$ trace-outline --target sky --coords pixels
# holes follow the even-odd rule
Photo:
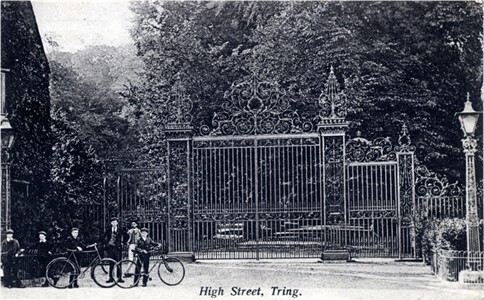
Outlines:
[[[131,38],[129,34],[129,28],[131,27],[132,13],[129,8],[129,0],[31,0],[41,36],[47,52],[52,51],[45,39],[46,35],[52,37],[59,45],[61,51],[75,52],[94,45],[110,45],[117,46],[131,43]]]

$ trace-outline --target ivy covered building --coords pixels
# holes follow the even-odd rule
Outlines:
[[[20,238],[28,236],[37,232],[39,225],[34,223],[41,218],[40,213],[49,188],[50,161],[52,149],[49,85],[49,78],[50,70],[32,6],[29,1],[1,1],[1,61],[2,75],[5,79],[5,88],[1,88],[5,101],[5,112],[14,131],[15,141],[9,152],[10,172],[10,179],[2,178],[2,229],[9,226],[16,231],[16,236]],[[2,149],[2,168],[6,169],[7,153]],[[11,206],[7,202],[7,197],[11,199]],[[10,181],[11,189],[7,188]],[[10,197],[6,194],[11,190]],[[2,172],[2,176],[7,172]]]

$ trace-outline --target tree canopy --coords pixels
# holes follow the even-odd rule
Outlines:
[[[185,92],[193,102],[193,125],[197,128],[204,124],[209,124],[214,112],[220,111],[224,93],[234,81],[254,73],[277,83],[292,101],[292,107],[300,112],[316,112],[319,94],[324,90],[330,67],[333,66],[340,85],[348,96],[349,136],[355,136],[357,131],[361,131],[364,137],[390,136],[396,140],[403,124],[407,124],[420,161],[436,171],[446,174],[452,179],[463,179],[464,160],[454,158],[462,156],[459,125],[454,113],[462,110],[468,91],[476,109],[481,109],[479,98],[482,81],[482,5],[473,2],[173,2],[152,1],[132,3],[135,19],[132,35],[145,68],[140,82],[130,87],[124,95],[134,107],[133,115],[137,118],[148,161],[161,162],[163,155],[160,144],[163,139],[161,129],[166,122],[166,112],[173,104],[167,95],[175,84],[182,84]]]

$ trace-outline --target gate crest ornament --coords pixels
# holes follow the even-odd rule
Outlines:
[[[402,130],[399,136],[398,140],[399,146],[396,146],[396,151],[401,152],[412,152],[416,149],[414,145],[411,145],[411,139],[409,134],[408,131],[407,125],[404,123],[402,127]]]
[[[332,66],[331,65],[330,72],[326,86],[326,90],[322,92],[319,98],[319,104],[321,108],[319,114],[322,123],[332,123],[338,120],[345,120],[347,113],[347,100],[346,96],[343,92],[339,92],[339,86]]]
[[[292,112],[290,103],[286,96],[278,87],[274,82],[260,80],[255,74],[239,82],[234,82],[229,91],[226,92],[224,96],[225,101],[222,105],[222,112],[215,113],[212,119],[212,129],[206,125],[201,126],[200,131],[202,135],[225,135],[278,134],[304,132],[312,131],[312,126],[311,122],[303,122],[296,110]]]

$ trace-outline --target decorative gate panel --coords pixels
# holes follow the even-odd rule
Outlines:
[[[321,252],[322,223],[321,182],[321,165],[319,159],[319,139],[317,135],[287,135],[283,137],[263,136],[248,138],[223,137],[216,139],[194,139],[194,212],[194,250],[198,258],[264,258],[287,257],[318,257]]]

